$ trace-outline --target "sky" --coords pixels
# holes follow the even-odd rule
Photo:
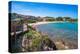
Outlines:
[[[12,1],[10,6],[9,4],[10,9],[11,7],[11,12],[14,13],[16,13],[26,15],[39,16],[43,17],[47,16],[54,17],[61,17],[59,16],[64,17],[78,18],[78,6],[77,5],[73,5],[59,4],[55,4],[47,3],[43,3],[29,2],[23,2],[17,1]]]

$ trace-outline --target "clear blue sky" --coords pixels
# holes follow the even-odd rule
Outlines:
[[[44,17],[43,16],[57,17],[62,16],[62,17],[66,17],[66,16],[74,18],[78,18],[78,6],[76,5],[68,5],[64,4],[66,5],[62,4],[55,4],[43,3],[39,3],[25,2],[13,1],[11,7],[11,11],[12,13],[16,13],[26,15],[40,16]],[[10,7],[10,6],[9,5],[9,7]]]

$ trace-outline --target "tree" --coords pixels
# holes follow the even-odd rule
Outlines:
[[[65,21],[70,21],[71,19],[71,17],[64,17]]]
[[[63,17],[57,17],[56,20],[59,21],[63,21]]]

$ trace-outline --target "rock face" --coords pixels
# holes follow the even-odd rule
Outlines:
[[[60,40],[62,39],[55,41],[54,42],[58,50],[62,50],[71,49],[77,49],[78,48],[76,44],[65,40]]]
[[[27,33],[28,34],[24,36],[22,41],[22,46],[23,48],[22,48],[22,51],[28,51],[29,52],[29,51],[50,51],[50,50],[57,50],[56,46],[52,40],[50,40],[50,38],[48,36],[43,36],[41,34],[35,31],[33,31],[34,30],[30,31]],[[30,35],[31,36],[30,38],[27,37],[27,35]],[[32,35],[32,36],[31,35]]]
[[[48,38],[49,37],[44,37],[44,39],[42,43],[41,42],[42,46],[42,50],[44,51],[53,50],[57,50],[56,46],[53,41]]]

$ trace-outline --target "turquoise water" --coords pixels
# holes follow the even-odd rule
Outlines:
[[[53,39],[63,39],[69,41],[73,41],[71,42],[77,43],[78,37],[78,23],[73,23],[66,22],[62,23],[53,23],[45,24],[37,26],[37,30],[44,33],[47,33],[49,37],[51,37]]]

